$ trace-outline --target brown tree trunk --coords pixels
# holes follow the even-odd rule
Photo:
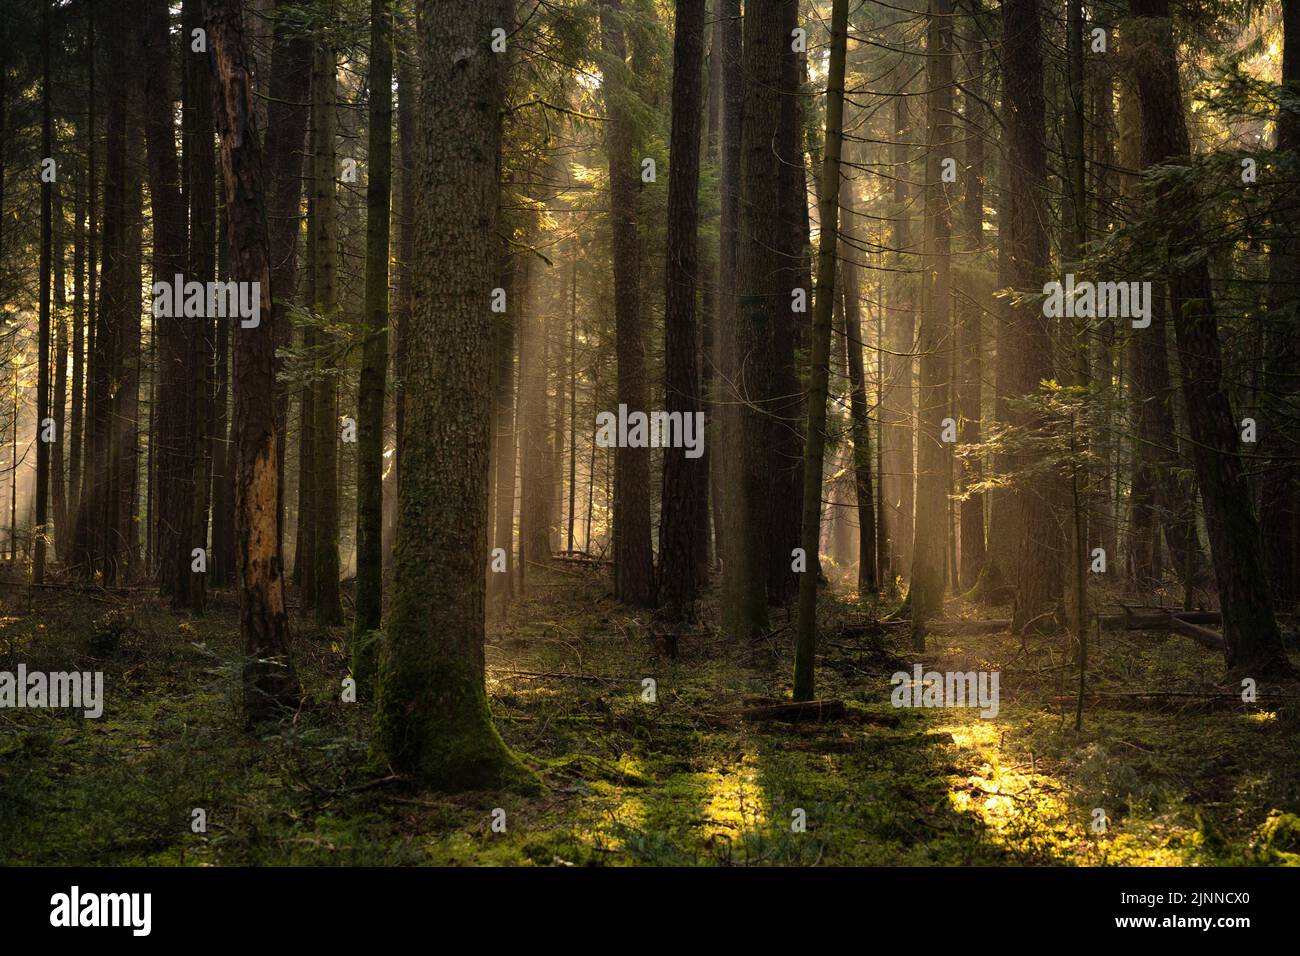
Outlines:
[[[409,403],[391,612],[386,629],[387,649],[382,658],[372,742],[373,763],[442,789],[536,785],[493,728],[484,683],[484,564],[488,539],[488,506],[491,356],[483,341],[491,326],[490,301],[498,239],[501,58],[490,50],[492,28],[514,24],[500,0],[467,6],[447,0],[421,0],[418,19],[422,75],[417,237],[408,388],[421,399]]]
[[[799,25],[799,0],[782,0],[780,118],[774,149],[778,157],[778,186],[777,277],[771,331],[771,369],[769,439],[769,517],[768,603],[784,606],[797,595],[799,577],[791,568],[791,550],[799,545],[803,472],[803,397],[796,355],[806,336],[807,304],[811,299],[807,195],[803,142],[803,111],[801,100],[802,55],[792,50],[791,32]],[[804,311],[795,311],[793,291],[803,290]]]
[[[948,392],[951,340],[951,208],[957,193],[943,177],[944,158],[952,152],[953,47],[952,0],[931,0],[927,36],[927,140],[925,186],[924,260],[927,268],[922,277],[921,324],[917,340],[920,363],[918,398],[916,527],[909,595],[913,625],[913,648],[923,651],[926,621],[942,611],[945,579],[945,555],[947,536],[947,482],[950,451],[942,440],[943,419],[952,417]]]
[[[610,176],[610,214],[612,223],[616,350],[618,370],[617,401],[630,412],[648,412],[643,334],[639,300],[640,242],[637,231],[637,164],[633,156],[633,130],[627,107],[626,50],[621,0],[602,0],[600,11],[602,47],[605,58],[606,141]],[[649,448],[616,447],[613,514],[615,596],[631,606],[654,606],[654,576],[650,519]]]
[[[1294,182],[1300,148],[1300,111],[1290,104],[1280,107],[1276,123],[1276,151],[1289,159],[1292,174],[1283,178],[1290,181],[1290,191],[1279,197],[1273,213],[1274,237],[1270,247],[1268,348],[1264,373],[1267,402],[1258,452],[1266,462],[1261,482],[1261,515],[1271,591],[1279,608],[1293,611],[1300,602],[1300,476],[1300,414],[1300,294],[1300,199],[1296,198]],[[1300,2],[1285,0],[1283,6],[1283,39],[1282,82],[1293,97],[1300,96]]]
[[[154,314],[157,363],[156,448],[154,452],[157,557],[161,592],[176,606],[186,605],[191,583],[191,550],[204,544],[195,540],[191,529],[192,465],[197,423],[189,417],[193,376],[190,341],[203,317]],[[170,20],[168,0],[146,0],[147,8],[142,34],[147,70],[145,91],[146,133],[151,208],[153,212],[153,280],[165,285],[161,295],[168,296],[173,283],[200,279],[187,273],[187,217],[175,147],[174,106],[169,36]],[[183,45],[186,56],[194,56],[187,43]]]
[[[1223,618],[1226,663],[1231,671],[1254,677],[1290,673],[1273,608],[1259,530],[1239,456],[1237,427],[1223,384],[1223,361],[1208,265],[1202,257],[1181,258],[1200,234],[1199,222],[1168,234],[1171,265],[1169,285],[1171,306],[1193,446],[1193,458],[1204,507]],[[1142,113],[1142,159],[1147,166],[1190,155],[1190,142],[1182,109],[1176,51],[1168,0],[1130,0],[1135,20],[1137,90]],[[1185,211],[1194,208],[1195,198],[1188,185],[1164,183],[1151,195],[1156,209]]]
[[[507,309],[505,313],[493,316],[490,337],[492,357],[492,443],[491,462],[494,475],[492,547],[502,551],[501,564],[493,563],[490,581],[489,597],[503,618],[514,591],[514,522],[517,466],[517,435],[515,425],[515,335],[516,317],[528,298],[530,263],[526,260],[515,262],[504,245],[499,254],[498,280],[506,294]]]
[[[273,296],[268,226],[265,212],[261,149],[256,127],[239,0],[205,0],[205,17],[213,71],[214,114],[221,143],[221,159],[231,251],[231,274],[233,281],[260,283],[261,322],[256,328],[235,328],[234,383],[235,409],[233,434],[236,460],[236,519],[239,549],[240,627],[244,660],[244,708],[250,722],[270,718],[298,703],[299,687],[289,656],[289,633],[279,552],[278,473],[276,419],[274,411],[276,326],[283,318]]]
[[[670,415],[681,415],[683,429],[692,426],[701,409],[698,368],[699,340],[695,311],[698,235],[698,201],[705,0],[677,0],[674,34],[670,177],[668,190],[664,360],[665,366],[665,406]],[[664,449],[661,515],[659,531],[660,598],[666,620],[693,620],[696,593],[697,545],[700,523],[707,522],[705,485],[700,479],[708,467],[698,458],[689,458],[685,447],[669,447]],[[671,637],[667,648],[675,655],[676,638]],[[706,437],[694,431],[700,441]]]
[[[903,72],[911,66],[902,63],[895,78],[894,122],[892,157],[893,196],[891,245],[893,249],[894,283],[884,324],[889,350],[884,356],[884,383],[882,399],[882,495],[889,537],[889,581],[911,569],[914,510],[913,425],[914,421],[913,370],[915,343],[914,278],[906,271],[912,268],[909,199],[909,145],[914,135],[910,128],[906,78]]]
[[[985,60],[980,17],[970,24],[972,34],[966,44],[965,73],[970,95],[966,96],[963,120],[966,127],[963,222],[968,265],[965,275],[972,275],[983,257],[985,142],[990,119],[983,103],[985,92],[983,76]],[[974,282],[960,282],[960,292],[957,302],[957,409],[961,422],[960,441],[965,445],[978,445],[981,441],[982,409],[983,345],[982,327],[988,294]],[[960,542],[957,580],[961,587],[973,588],[979,580],[987,560],[983,493],[969,493],[969,489],[983,480],[983,463],[979,456],[965,457],[960,464],[958,490],[966,495],[960,503]]]
[[[779,194],[771,185],[779,182],[780,166],[773,144],[779,141],[784,57],[790,38],[781,32],[784,21],[784,0],[752,0],[746,7],[743,28],[744,43],[741,74],[744,79],[739,188],[740,204],[736,274],[737,309],[735,335],[737,419],[728,455],[734,455],[737,463],[725,538],[729,549],[724,564],[724,629],[733,639],[744,642],[757,640],[768,630],[768,559],[771,552],[769,419],[773,356],[773,326],[790,298],[790,289],[780,289],[780,259],[773,239],[781,230]],[[816,547],[806,558],[809,567],[816,567]]]
[[[37,435],[36,449],[37,457],[35,503],[36,514],[33,583],[43,583],[45,574],[50,458],[50,444],[43,434],[50,407],[50,371],[52,236],[53,224],[52,201],[57,182],[42,179],[40,213],[38,366],[38,386],[36,423]],[[52,112],[51,70],[50,3],[43,3],[41,27],[42,69],[42,159],[54,159]],[[14,481],[18,477],[15,463]],[[15,405],[14,416],[19,414]]]
[[[733,453],[736,446],[739,421],[736,342],[737,301],[736,266],[739,241],[741,132],[743,113],[741,0],[719,0],[715,30],[720,72],[719,183],[720,199],[716,331],[713,344],[713,363],[718,372],[711,399],[714,408],[713,429],[709,437],[714,442],[714,520],[718,563],[723,567],[723,598],[737,583],[736,576],[726,572],[726,563],[737,556],[729,540],[729,529],[736,523],[732,514],[736,504],[739,482],[738,462]]]
[[[1039,0],[1004,0],[1002,7],[1003,34],[1003,108],[1007,139],[1006,161],[1009,165],[1009,214],[1006,225],[1011,287],[1023,291],[1041,291],[1049,262],[1046,197],[1047,172],[1045,139],[1041,13]],[[1013,625],[1018,631],[1048,612],[1061,589],[1061,559],[1064,547],[1051,505],[1055,491],[1038,482],[1011,495],[1015,549],[1010,564],[1014,591]],[[1050,329],[1036,299],[1009,306],[1010,335],[999,345],[999,388],[1005,398],[1019,398],[1037,393],[1040,381],[1051,378],[1053,366]],[[1006,420],[1031,430],[1039,423],[1021,412],[1009,411]],[[1021,454],[1011,453],[1007,463],[1014,472],[1029,464]],[[1011,345],[1011,354],[1003,357],[1001,345]]]
[[[317,331],[317,353],[313,362],[312,409],[315,435],[312,447],[314,604],[316,623],[328,626],[343,624],[339,579],[338,529],[339,525],[338,452],[340,442],[336,372],[341,351],[337,334],[325,326]],[[338,240],[336,206],[336,54],[329,41],[318,38],[313,56],[312,84],[312,154],[313,212],[311,242],[313,250],[313,311],[326,326],[337,319],[338,298],[337,283]]]

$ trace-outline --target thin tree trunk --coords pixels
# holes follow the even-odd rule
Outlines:
[[[835,293],[841,158],[847,32],[848,0],[834,0],[831,24],[831,46],[827,82],[826,130],[819,198],[820,239],[811,351],[801,532],[801,545],[806,554],[816,554],[819,539],[831,331]],[[801,575],[798,599],[798,626],[793,691],[795,701],[807,701],[815,698],[815,665],[817,614],[817,576],[814,565],[809,565]]]
[[[924,247],[926,271],[922,278],[921,325],[917,340],[920,363],[918,398],[916,523],[909,597],[913,624],[913,649],[924,650],[925,623],[943,610],[947,515],[946,489],[950,451],[942,441],[943,419],[951,416],[948,399],[948,380],[951,327],[951,210],[953,198],[943,175],[944,158],[951,154],[952,132],[953,57],[952,0],[931,0],[927,36],[927,118],[928,140],[926,157]]]
[[[188,274],[196,281],[205,284],[216,279],[216,171],[210,74],[203,56],[187,52],[185,62],[185,155],[190,231]],[[213,498],[212,487],[215,454],[214,439],[216,420],[213,387],[215,349],[214,322],[227,326],[230,321],[210,318],[198,321],[189,331],[189,381],[185,383],[193,432],[185,468],[189,493],[189,542],[181,557],[188,558],[194,548],[208,549],[209,513]],[[201,614],[205,609],[207,581],[211,560],[206,561],[207,574],[190,573],[186,596],[190,611]],[[200,0],[185,0],[183,9],[184,35],[189,37],[203,22]]]
[[[370,98],[367,193],[365,324],[358,398],[358,413],[356,553],[357,557],[352,672],[365,696],[369,699],[380,648],[373,632],[379,628],[382,615],[383,556],[383,486],[384,418],[388,360],[388,273],[390,232],[393,40],[389,0],[371,0],[370,65],[368,83]]]
[[[978,23],[973,23],[971,39],[967,42],[966,79],[970,95],[965,98],[966,151],[965,156],[963,220],[966,252],[973,268],[983,252],[985,149],[984,139],[989,118],[984,104],[984,54]],[[958,325],[957,402],[961,425],[960,440],[964,445],[973,446],[981,443],[983,351],[982,326],[986,294],[973,284],[962,284],[957,305]],[[968,490],[983,480],[983,465],[979,456],[968,456],[962,460],[958,489],[964,495],[960,504],[960,534],[958,580],[961,587],[973,588],[979,580],[987,559],[985,537],[984,496]]]
[[[36,424],[37,434],[37,465],[35,498],[36,518],[33,573],[33,582],[39,584],[44,581],[45,573],[50,458],[50,444],[42,435],[50,406],[51,274],[52,270],[52,197],[57,185],[55,181],[46,182],[42,176],[39,269],[38,388]],[[42,4],[41,36],[42,60],[42,159],[53,159],[51,68],[50,3]]]
[[[338,528],[339,518],[338,477],[338,400],[335,373],[340,351],[336,333],[323,327],[317,334],[318,352],[314,365],[313,410],[315,437],[312,450],[314,499],[313,570],[315,589],[314,614],[318,624],[329,626],[343,624],[339,577]],[[329,42],[318,39],[313,58],[312,88],[313,172],[313,310],[325,326],[337,319],[338,297],[336,281],[338,250],[336,203],[336,54]]]

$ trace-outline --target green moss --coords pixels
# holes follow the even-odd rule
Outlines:
[[[397,667],[389,656],[381,664],[371,756],[372,769],[409,775],[420,783],[441,790],[503,789],[529,793],[540,792],[540,781],[505,744],[492,722],[481,678],[470,668],[451,661],[429,659],[416,666]]]
[[[429,669],[418,683],[469,696],[471,722],[448,722],[438,694],[381,701],[385,738],[406,749],[417,774],[473,781],[475,789],[453,791],[386,783],[369,757],[377,742],[370,708],[338,699],[351,657],[329,630],[296,627],[295,658],[309,701],[297,718],[254,736],[244,732],[239,708],[237,611],[232,595],[214,592],[207,618],[192,621],[145,602],[122,621],[119,644],[110,659],[87,656],[90,626],[75,601],[49,601],[38,610],[0,609],[0,670],[20,658],[46,669],[104,668],[107,708],[99,721],[52,711],[0,711],[0,863],[146,865],[1067,865],[1300,865],[1300,764],[1296,714],[1288,710],[1089,707],[1079,736],[1051,663],[1061,648],[1054,636],[932,636],[926,668],[1000,670],[1003,708],[993,721],[966,710],[896,710],[890,705],[888,676],[912,660],[904,628],[856,639],[837,635],[839,621],[862,615],[825,596],[819,693],[849,701],[852,712],[900,718],[894,727],[850,719],[803,726],[740,721],[747,700],[787,695],[789,669],[757,666],[746,649],[707,629],[683,637],[679,662],[656,661],[633,612],[603,598],[606,582],[536,573],[537,586],[489,636],[487,681]],[[1222,660],[1178,636],[1126,634],[1093,649],[1091,688],[1099,693],[1142,687],[1199,687],[1219,677]],[[1093,807],[1105,808],[1110,825],[1103,835],[1088,828]],[[208,832],[190,831],[192,808],[207,809]],[[657,703],[640,699],[645,676],[658,682]],[[491,828],[495,808],[506,810],[506,831]],[[806,831],[791,829],[796,808],[806,815]]]

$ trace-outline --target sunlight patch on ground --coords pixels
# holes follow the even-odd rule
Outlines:
[[[950,723],[937,728],[952,735],[955,745],[967,756],[972,772],[964,776],[954,776],[949,783],[949,800],[955,812],[976,814],[996,843],[1028,862],[1070,861],[1078,863],[1101,863],[1097,836],[1091,835],[1067,800],[1065,787],[1059,779],[1037,771],[1027,760],[1006,753],[1001,747],[1001,728],[996,724],[974,719],[968,722]]]
[[[724,773],[712,775],[703,809],[705,820],[702,830],[704,837],[711,839],[725,837],[735,840],[743,837],[746,832],[759,830],[765,825],[768,817],[768,808],[757,779],[756,757],[748,753],[741,763]]]

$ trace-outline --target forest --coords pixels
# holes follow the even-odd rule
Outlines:
[[[1300,862],[1300,0],[0,0],[0,865],[25,866],[1286,867]]]

